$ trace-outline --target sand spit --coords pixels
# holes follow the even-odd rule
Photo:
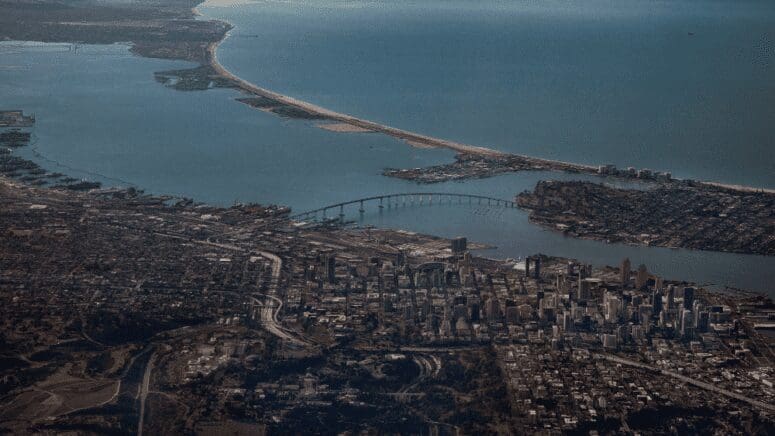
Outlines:
[[[329,110],[319,106],[265,89],[238,77],[226,69],[218,62],[216,50],[219,43],[211,43],[208,47],[208,63],[218,75],[231,81],[236,88],[250,94],[274,100],[280,103],[323,118],[371,131],[383,133],[401,139],[432,147],[448,148],[461,153],[474,154],[489,156],[503,156],[507,154],[505,153],[487,148],[468,145],[422,135],[392,127]]]
[[[372,130],[346,123],[325,123],[321,124],[317,124],[316,127],[326,130],[334,132],[345,133],[360,133],[373,132]]]
[[[518,154],[507,153],[489,148],[465,144],[424,135],[381,124],[334,111],[260,87],[233,74],[220,64],[217,58],[217,46],[228,37],[228,33],[220,41],[209,43],[206,52],[207,63],[216,75],[231,83],[233,87],[255,97],[277,103],[284,110],[279,112],[277,107],[270,110],[281,115],[299,118],[327,120],[332,123],[321,123],[317,127],[336,132],[379,132],[400,139],[414,147],[423,148],[447,148],[459,154],[477,156],[486,159],[517,159],[528,169],[562,171],[573,173],[600,174],[600,166],[539,158]],[[683,182],[707,185],[735,191],[775,193],[775,189],[767,189],[711,182],[687,180]],[[679,179],[671,179],[677,182],[683,181]],[[257,108],[264,108],[263,104]],[[230,26],[229,22],[224,24]]]

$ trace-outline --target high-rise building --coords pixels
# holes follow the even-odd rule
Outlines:
[[[653,310],[653,306],[644,304],[638,307],[638,321],[643,324],[647,323],[654,314]]]
[[[472,322],[479,322],[480,320],[480,308],[478,303],[472,303],[470,307],[470,314],[471,312],[470,318]]]
[[[535,258],[534,256],[534,278],[538,280],[539,278],[540,280],[541,268],[541,258],[540,256],[536,256]]]
[[[616,329],[616,334],[618,342],[618,343],[625,344],[629,342],[629,329],[627,325],[619,325]]]
[[[692,287],[685,287],[683,291],[684,292],[683,301],[684,305],[684,309],[686,309],[690,310],[693,308],[694,298],[694,293],[695,289]]]
[[[521,318],[519,308],[516,306],[510,306],[506,308],[506,322],[511,325],[515,325],[519,324]]]
[[[568,332],[572,331],[573,329],[573,318],[569,312],[564,312],[561,319],[562,321],[562,327],[563,331]]]
[[[682,311],[680,327],[680,333],[682,337],[691,337],[693,332],[692,333],[693,327],[693,318],[692,311],[686,309]]]
[[[631,272],[631,263],[629,258],[625,258],[622,262],[620,268],[620,281],[623,287],[628,286]]]
[[[461,254],[467,251],[467,238],[463,237],[458,237],[451,240],[451,249],[454,254]]]
[[[645,265],[641,264],[638,268],[636,275],[636,285],[635,283],[637,289],[641,289],[646,286],[648,279],[648,271]]]
[[[573,276],[575,274],[576,264],[575,262],[569,261],[567,264],[566,274],[569,276]]]
[[[487,317],[489,321],[496,321],[500,319],[501,313],[500,309],[500,305],[497,299],[492,297],[486,301],[485,306],[485,312]]]
[[[632,325],[630,328],[630,335],[634,341],[639,342],[643,340],[644,339],[644,335],[642,326],[638,325]]]
[[[710,314],[708,311],[703,311],[699,313],[698,321],[696,327],[697,331],[702,333],[707,332],[709,328]]]
[[[619,317],[620,304],[621,302],[617,297],[611,297],[606,301],[605,306],[605,320],[608,322],[617,322]]]
[[[652,295],[652,300],[653,312],[657,317],[662,310],[663,301],[662,300],[662,295],[661,291],[657,288]]]
[[[327,279],[329,283],[335,283],[336,279],[335,273],[336,263],[335,255],[331,254],[326,257],[326,267]]]
[[[578,285],[578,292],[577,297],[579,301],[584,301],[590,299],[589,282],[583,279],[579,278]]]
[[[603,334],[602,336],[602,340],[604,348],[611,349],[616,349],[617,347],[617,335],[613,334]]]

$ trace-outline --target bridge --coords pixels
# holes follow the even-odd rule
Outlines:
[[[428,204],[466,204],[470,205],[474,204],[515,208],[517,202],[485,196],[469,194],[430,192],[416,192],[414,193],[401,193],[372,196],[330,205],[324,207],[295,214],[289,217],[294,220],[316,220],[319,214],[326,220],[329,212],[338,212],[338,218],[343,220],[345,207],[358,204],[361,215],[366,211],[365,207],[372,203],[376,203],[378,209]]]

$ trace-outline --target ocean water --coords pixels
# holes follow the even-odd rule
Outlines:
[[[223,18],[236,26],[219,50],[219,60],[237,75],[265,87],[342,112],[442,138],[524,154],[594,164],[609,163],[671,171],[676,176],[774,188],[775,179],[775,2],[768,0],[539,0],[479,1],[475,0],[297,1],[253,1],[239,6],[199,8],[207,17]]]
[[[154,80],[153,72],[194,66],[189,63],[143,58],[132,55],[125,45],[97,46],[84,44],[75,53],[65,44],[21,44],[13,42],[0,42],[0,105],[35,113],[37,121],[33,131],[34,146],[18,150],[21,154],[40,162],[45,168],[84,178],[100,180],[107,185],[133,185],[151,192],[191,197],[210,204],[229,205],[237,201],[289,205],[295,208],[313,208],[382,191],[390,181],[380,175],[384,167],[418,167],[451,161],[454,153],[444,150],[416,149],[386,136],[371,134],[340,134],[316,128],[313,123],[285,119],[253,109],[234,100],[240,94],[229,89],[212,89],[205,92],[181,92],[163,86]],[[393,180],[390,189],[406,190],[409,183]]]
[[[286,204],[299,212],[343,201],[385,193],[427,191],[468,193],[508,199],[545,178],[572,179],[578,176],[555,173],[520,173],[464,182],[451,182],[427,186],[380,176],[383,167],[418,167],[451,161],[450,151],[417,149],[383,135],[334,133],[319,129],[314,122],[285,119],[252,109],[233,100],[239,95],[233,90],[215,89],[202,92],[178,92],[154,82],[154,71],[183,68],[191,64],[135,57],[124,45],[82,46],[75,52],[68,45],[0,42],[0,105],[36,113],[37,122],[33,130],[34,145],[18,152],[37,161],[50,170],[102,181],[108,185],[134,185],[153,193],[185,196],[224,206],[235,201]],[[266,8],[288,16],[284,28],[293,27],[292,17],[309,15],[309,3],[257,3],[226,8],[201,8],[205,14],[230,18],[237,26],[218,54],[228,69],[260,85],[340,110],[410,128],[414,126],[392,122],[401,119],[417,123],[418,131],[469,142],[465,136],[455,137],[454,130],[466,135],[492,131],[479,126],[483,119],[474,103],[476,81],[460,82],[445,77],[428,77],[416,84],[416,69],[436,69],[431,65],[419,65],[434,57],[417,56],[415,63],[403,63],[386,72],[376,67],[363,69],[363,76],[336,78],[339,70],[356,74],[362,65],[340,65],[349,57],[359,58],[352,47],[330,46],[340,57],[317,57],[316,64],[300,73],[296,59],[308,59],[317,51],[304,47],[304,41],[317,43],[323,30],[339,27],[344,11],[381,7],[410,24],[407,35],[423,30],[420,3],[408,3],[406,14],[381,4],[355,3],[322,15],[315,31],[297,28],[298,40],[285,39],[260,24]],[[732,254],[619,245],[568,238],[530,224],[524,211],[494,207],[437,204],[381,210],[369,207],[362,217],[352,208],[347,217],[363,224],[406,229],[450,237],[459,235],[498,247],[481,253],[493,257],[517,257],[540,253],[573,257],[599,265],[616,265],[625,255],[663,276],[775,293],[775,258]],[[742,183],[768,179],[766,152],[753,159],[760,169],[733,171],[727,159],[740,159],[740,146],[716,149],[730,158],[717,162],[719,176],[730,170],[731,178],[709,177],[718,180]],[[423,107],[445,107],[444,98],[457,99],[456,95],[468,95],[472,102],[457,112],[459,119],[451,123],[443,111],[425,111]],[[572,161],[595,161],[592,150],[562,149]],[[277,83],[297,77],[309,93]],[[488,112],[516,119],[503,98],[501,110]],[[422,38],[406,39],[408,53],[415,52]],[[503,138],[517,137],[503,118]],[[392,75],[406,73],[406,85],[398,85]],[[368,25],[361,32],[351,32],[353,38],[368,38]],[[674,163],[664,147],[659,161]],[[496,23],[506,14],[496,9],[491,14]],[[458,18],[481,14],[462,9]],[[627,151],[638,167],[641,156]],[[543,3],[530,4],[539,16]],[[385,86],[392,92],[367,93]],[[333,89],[322,85],[331,81],[341,84]],[[540,122],[527,130],[543,130]],[[432,129],[452,129],[442,135]],[[461,77],[459,72],[449,71],[450,77]],[[541,135],[554,135],[548,127]],[[510,3],[499,6],[511,12]],[[355,101],[361,109],[349,107]]]

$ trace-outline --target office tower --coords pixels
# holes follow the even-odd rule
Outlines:
[[[464,237],[458,237],[451,240],[451,249],[454,254],[460,254],[464,253],[467,249],[467,239]]]
[[[646,286],[648,279],[648,271],[645,265],[641,264],[638,268],[636,275],[636,288],[641,289]]]
[[[707,311],[703,311],[699,313],[698,321],[696,327],[697,331],[704,333],[708,331],[710,322],[710,313]]]
[[[326,257],[326,269],[327,281],[330,283],[335,283],[336,279],[335,273],[336,263],[335,255],[331,254]]]
[[[693,318],[692,311],[686,309],[682,311],[680,327],[680,333],[682,337],[691,337],[693,328]]]
[[[540,279],[541,269],[541,260],[540,256],[536,256],[534,259],[534,278],[536,279]]]
[[[572,331],[573,329],[573,319],[570,312],[564,312],[561,319],[562,321],[562,327],[563,331],[568,332]]]
[[[500,307],[499,303],[497,299],[492,296],[485,304],[485,313],[489,321],[496,321],[500,319],[501,314]]]
[[[606,301],[605,306],[605,320],[608,322],[617,322],[619,317],[620,303],[621,303],[619,299],[615,297],[611,297]]]
[[[580,278],[579,277],[578,286],[578,294],[577,296],[579,301],[584,301],[590,298],[589,286],[589,282]]]
[[[631,269],[631,263],[629,258],[625,258],[622,262],[620,268],[620,281],[623,287],[628,286],[630,277]]]
[[[662,310],[663,301],[662,300],[662,295],[661,291],[657,288],[652,295],[652,302],[653,310],[654,314],[658,316],[659,314]]]
[[[603,334],[602,336],[602,340],[604,348],[610,349],[614,349],[617,348],[617,336],[614,334]]]
[[[684,295],[683,300],[684,304],[684,308],[690,310],[693,308],[694,298],[694,293],[695,289],[692,287],[685,287],[684,290]]]

